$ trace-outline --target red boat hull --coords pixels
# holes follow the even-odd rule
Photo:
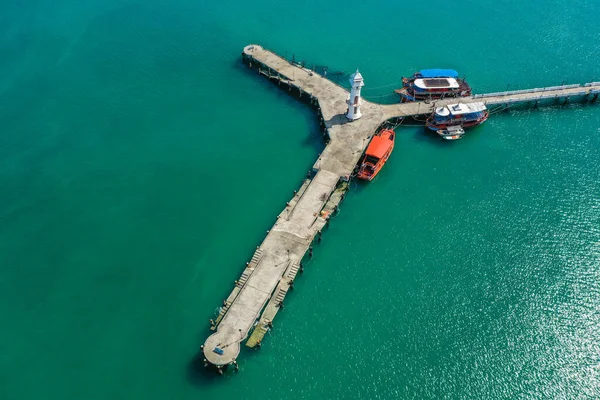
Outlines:
[[[384,130],[373,137],[363,157],[362,157],[357,177],[361,179],[370,181],[373,180],[388,160],[394,148],[394,144],[395,132],[392,130]]]

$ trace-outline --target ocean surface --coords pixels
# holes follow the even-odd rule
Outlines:
[[[240,63],[241,48],[253,42],[311,65],[326,66],[341,78],[359,68],[365,79],[364,97],[388,103],[401,78],[425,67],[457,68],[478,92],[600,81],[599,0],[415,2],[316,1],[96,0],[0,1],[0,400],[212,399],[577,399],[600,397],[600,102],[500,112],[457,142],[447,143],[420,127],[400,127],[394,154],[376,180],[369,184],[355,183],[292,293],[260,351],[246,351],[239,357],[240,371],[220,378],[204,372],[198,354],[214,315],[253,252],[324,146],[313,111]]]

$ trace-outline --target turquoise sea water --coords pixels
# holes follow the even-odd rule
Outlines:
[[[196,357],[217,307],[229,292],[249,257],[323,148],[313,111],[239,63],[242,46],[257,42],[283,55],[349,73],[359,66],[366,82],[364,96],[383,102],[402,76],[424,67],[455,68],[465,75],[477,92],[600,80],[599,1],[517,1],[416,2],[304,1],[296,2],[113,1],[38,0],[0,3],[0,399],[139,399],[278,398],[430,399],[599,398],[600,389],[600,105],[575,105],[500,113],[456,143],[446,143],[419,127],[400,128],[395,153],[377,179],[368,185],[354,184],[291,296],[261,351],[242,353],[239,373],[219,378],[204,373]]]

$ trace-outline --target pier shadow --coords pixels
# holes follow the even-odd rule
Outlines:
[[[187,382],[191,385],[198,388],[203,388],[212,385],[220,384],[228,381],[228,379],[236,378],[236,375],[243,372],[243,365],[247,362],[252,362],[255,358],[260,356],[261,349],[250,349],[243,345],[238,358],[238,363],[240,363],[240,370],[236,370],[233,366],[226,367],[223,371],[223,375],[219,375],[215,367],[210,366],[205,368],[204,363],[204,355],[202,350],[199,350],[192,358],[187,365],[185,372]]]
[[[436,147],[443,148],[449,148],[454,144],[460,142],[460,140],[450,141],[444,140],[435,132],[430,130],[424,127],[414,129],[412,135],[415,141],[429,144]]]
[[[208,385],[213,385],[223,381],[224,376],[220,376],[214,368],[206,367],[204,365],[204,355],[201,349],[191,359],[188,364],[185,372],[188,383],[196,387],[205,387]]]
[[[303,114],[309,127],[309,131],[304,138],[302,142],[302,146],[309,147],[313,149],[318,153],[322,153],[327,143],[327,139],[323,132],[319,123],[318,115],[315,109],[311,109]],[[309,160],[310,164],[309,166],[310,168],[315,161],[313,158],[313,160]]]
[[[319,111],[317,102],[311,101],[311,96],[298,92],[297,88],[290,88],[288,84],[284,83],[279,84],[275,81],[257,73],[256,67],[249,67],[243,62],[233,60],[232,64],[237,71],[246,76],[254,80],[258,79],[270,81],[270,85],[264,85],[263,90],[267,91],[276,95],[278,100],[283,103],[298,110],[305,118],[310,129],[302,145],[308,147],[312,147],[316,152],[321,153],[327,143],[327,139],[319,122]],[[311,167],[314,160],[310,162]]]

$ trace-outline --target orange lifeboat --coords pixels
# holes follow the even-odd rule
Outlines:
[[[361,160],[359,170],[357,174],[358,178],[370,181],[376,176],[390,156],[394,147],[395,132],[389,128],[380,132],[373,137],[364,155]]]

